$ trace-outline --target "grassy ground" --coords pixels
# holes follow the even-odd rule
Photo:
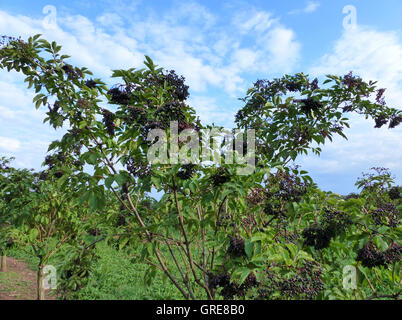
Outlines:
[[[11,272],[3,273],[5,272],[0,272],[0,296],[5,295],[12,295],[16,298],[23,298],[23,296],[22,292],[26,292],[29,287],[30,284],[22,279],[22,275],[19,273],[15,272]]]
[[[119,251],[103,242],[98,242],[96,249],[99,259],[93,263],[91,272],[89,278],[88,285],[79,292],[78,299],[87,300],[110,300],[165,299],[182,299],[181,295],[175,287],[159,273],[150,285],[146,286],[144,282],[144,274],[148,267],[145,263],[134,263],[130,257],[130,252],[124,249]],[[29,250],[13,249],[8,254],[12,257],[25,261],[31,270],[37,270],[38,260]],[[50,264],[58,265],[56,261],[50,261]],[[8,289],[8,286],[3,287]]]

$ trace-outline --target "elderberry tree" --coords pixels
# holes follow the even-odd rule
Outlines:
[[[37,284],[37,300],[44,300],[44,281],[45,275],[44,270],[50,259],[68,245],[72,248],[78,247],[81,235],[84,231],[84,222],[88,209],[80,205],[77,198],[74,176],[61,171],[58,166],[47,157],[50,168],[40,173],[36,173],[32,170],[22,169],[16,169],[8,166],[1,174],[1,193],[2,211],[7,220],[5,222],[10,235],[7,242],[8,246],[14,244],[33,252],[34,256],[38,259]],[[66,159],[59,159],[65,163]]]
[[[344,77],[329,76],[325,83],[333,82],[333,86],[320,90],[317,79],[311,82],[302,74],[268,82],[258,82],[247,94],[245,107],[237,113],[236,122],[240,128],[255,128],[258,164],[250,175],[237,175],[238,164],[207,165],[198,163],[149,163],[147,156],[154,143],[146,138],[152,129],[167,131],[167,138],[174,135],[168,130],[170,121],[178,123],[178,132],[198,132],[204,128],[196,119],[194,110],[187,105],[188,89],[182,77],[157,67],[148,56],[142,69],[115,70],[112,77],[122,79],[109,90],[100,79],[87,78],[92,74],[85,68],[74,67],[67,62],[68,56],[58,54],[62,47],[35,36],[25,41],[7,38],[0,52],[0,67],[23,72],[30,87],[34,87],[37,94],[34,99],[37,108],[43,105],[49,109],[46,119],[55,129],[68,124],[69,129],[62,139],[50,144],[51,158],[62,156],[72,160],[59,159],[62,165],[52,169],[61,179],[65,176],[78,182],[77,189],[83,203],[89,203],[94,210],[109,206],[118,212],[118,220],[113,222],[120,247],[127,246],[135,247],[136,257],[150,266],[143,278],[149,283],[157,272],[162,272],[186,299],[207,298],[301,299],[350,297],[339,289],[339,279],[333,269],[340,267],[353,247],[343,241],[352,229],[350,242],[357,243],[366,235],[358,228],[361,202],[345,201],[319,191],[305,172],[287,166],[288,162],[309,149],[319,153],[321,149],[312,147],[312,141],[323,143],[335,133],[343,135],[341,126],[349,126],[343,113],[354,111],[376,118],[378,125],[389,119],[393,128],[400,122],[400,112],[384,105],[380,91],[373,103],[368,96],[376,91],[373,82],[368,83],[351,75]],[[151,199],[148,194],[153,188],[164,193],[159,201]],[[297,97],[288,96],[288,92],[297,92]],[[108,197],[112,194],[118,206]],[[179,146],[186,144],[184,139],[179,141]],[[92,169],[83,171],[83,165]]]
[[[5,157],[1,157],[0,160],[0,231],[1,229],[0,238],[0,251],[1,263],[0,272],[7,272],[7,251],[13,246],[14,242],[12,236],[11,215],[8,209],[8,205],[12,200],[6,189],[6,188],[10,181],[9,177],[14,170],[10,165],[10,162],[14,159],[12,158],[9,159]]]

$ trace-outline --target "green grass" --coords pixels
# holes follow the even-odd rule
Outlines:
[[[99,299],[106,300],[115,299],[122,300],[153,299],[181,299],[181,295],[173,285],[168,280],[164,281],[160,275],[156,276],[150,287],[144,284],[144,275],[149,265],[142,263],[133,263],[129,257],[129,253],[124,250],[118,251],[102,242],[97,245],[97,253],[100,257],[93,265],[91,274],[89,278],[88,285],[79,292],[79,299]]]
[[[6,293],[8,294],[13,293],[13,296],[17,298],[21,297],[22,293],[23,292],[27,290],[27,289],[31,285],[27,282],[21,279],[21,274],[13,272],[0,272],[0,293]]]
[[[130,250],[123,249],[119,251],[104,242],[99,242],[96,247],[96,252],[99,258],[93,262],[87,286],[78,292],[77,299],[88,300],[155,300],[178,299],[183,299],[182,295],[170,281],[159,271],[149,286],[145,285],[144,280],[144,275],[149,266],[145,263],[134,262]],[[8,255],[17,259],[24,260],[32,270],[37,270],[39,260],[35,257],[30,249],[14,248],[8,251]],[[48,263],[57,266],[59,257],[55,256]]]

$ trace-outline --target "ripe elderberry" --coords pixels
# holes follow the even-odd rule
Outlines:
[[[362,265],[366,267],[371,268],[379,266],[384,266],[386,265],[386,261],[384,255],[380,252],[378,250],[372,242],[370,242],[366,244],[357,252],[357,256],[356,261],[361,261]]]
[[[102,115],[103,113],[103,122],[106,127],[106,129],[108,133],[110,136],[114,136],[115,132],[115,128],[116,126],[114,122],[115,116],[115,114],[114,113],[109,111],[109,110],[104,109]]]
[[[392,243],[387,250],[383,252],[383,255],[385,260],[387,264],[391,264],[395,262],[399,262],[401,260],[402,256],[402,246],[396,243]]]
[[[183,101],[187,99],[189,95],[188,91],[189,87],[188,86],[184,84],[185,78],[182,76],[179,77],[175,72],[174,70],[169,70],[171,71],[167,71],[167,73],[163,75],[164,81],[165,79],[168,84],[168,85],[174,88],[173,90],[173,94],[172,94],[174,98],[180,101]]]
[[[185,180],[186,180],[190,179],[196,170],[197,166],[194,164],[184,164],[177,173],[177,175],[180,179]]]
[[[382,204],[380,207],[375,210],[371,212],[371,215],[375,223],[375,224],[388,226],[394,228],[398,226],[399,220],[399,211],[395,206],[393,203],[385,203],[387,204]]]
[[[394,187],[392,188],[388,191],[388,195],[389,194],[391,200],[401,199],[399,198],[401,198],[401,194],[399,188],[400,187]]]
[[[399,125],[402,121],[402,116],[394,116],[392,117],[391,118],[391,122],[390,120],[389,128],[394,128]]]
[[[120,87],[117,87],[110,89],[108,92],[109,95],[111,95],[111,103],[122,105],[128,105],[130,100],[130,98],[128,94],[125,89],[121,89]]]
[[[385,117],[384,115],[382,115],[378,116],[375,120],[375,124],[374,128],[380,128],[388,122],[388,121]]]
[[[229,236],[230,242],[229,248],[228,249],[228,253],[234,256],[239,257],[244,256],[246,255],[245,250],[245,243],[243,238],[239,237],[235,237]]]
[[[305,238],[304,244],[308,246],[314,246],[315,250],[320,250],[328,247],[330,243],[331,238],[335,235],[333,228],[329,227],[325,227],[321,225],[315,224],[303,230],[302,234],[303,238]]]
[[[310,97],[309,98],[300,100],[302,103],[301,110],[306,114],[310,114],[311,112],[312,111],[317,112],[322,108],[322,104],[314,99]]]
[[[88,88],[95,88],[97,84],[93,79],[90,79],[86,81],[85,84]]]
[[[218,168],[217,172],[210,177],[215,187],[219,186],[229,181],[230,181],[231,177],[229,172],[227,168],[223,167],[219,167],[221,168]]]

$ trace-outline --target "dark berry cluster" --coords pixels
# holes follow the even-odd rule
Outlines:
[[[263,211],[267,216],[277,216],[281,214],[280,210],[270,202],[267,202],[264,204]]]
[[[185,180],[187,180],[191,178],[195,172],[197,168],[197,165],[193,164],[184,164],[177,173],[177,175],[180,179]]]
[[[150,131],[156,129],[160,129],[165,130],[166,128],[161,122],[157,121],[150,121],[146,123],[146,125],[141,128],[141,133],[144,138],[148,138],[147,137]],[[149,143],[151,143],[150,141]]]
[[[230,275],[226,273],[221,273],[223,274],[214,275],[209,278],[208,287],[212,290],[216,289],[221,288],[220,295],[226,300],[231,300],[236,297],[242,297],[244,298],[248,290],[259,285],[256,277],[254,273],[250,274],[241,285],[233,281],[233,282],[230,281],[231,279]]]
[[[173,69],[169,71],[167,71],[167,73],[163,75],[164,80],[169,84],[167,85],[173,87],[173,94],[174,99],[176,99],[180,101],[183,101],[187,99],[189,95],[188,86],[184,84],[185,78],[182,76],[178,76]]]
[[[305,299],[311,300],[316,296],[323,290],[324,286],[321,276],[322,272],[320,268],[317,268],[317,266],[314,262],[306,261],[303,266],[297,269],[297,274],[292,277],[293,278],[283,280],[278,283],[279,289],[282,295],[290,298]]]
[[[360,77],[354,76],[352,71],[351,71],[343,77],[343,82],[348,88],[352,88],[356,87],[358,88],[360,87],[362,83],[362,79]]]
[[[235,225],[232,220],[230,214],[221,214],[217,220],[216,226],[217,225],[219,227],[227,227],[229,225],[233,227],[235,226]]]
[[[61,178],[64,174],[65,173],[61,170],[56,169],[61,165],[65,164],[67,162],[67,158],[65,154],[64,153],[60,151],[61,152],[55,153],[56,154],[46,156],[45,159],[44,164],[48,166],[48,170],[42,171],[39,175],[39,179],[42,180],[47,180],[49,173],[58,179]]]
[[[267,197],[265,190],[262,188],[254,188],[250,191],[252,192],[248,195],[247,194],[247,199],[250,204],[257,205],[263,202]]]
[[[399,220],[399,211],[395,206],[393,203],[385,203],[387,204],[382,204],[380,207],[375,210],[372,211],[371,215],[376,225],[385,225],[394,228],[398,226]]]
[[[396,243],[392,243],[388,248],[387,250],[383,252],[384,257],[385,261],[387,264],[391,264],[395,262],[399,262],[402,258],[402,246]]]
[[[69,64],[65,64],[62,68],[69,80],[76,80],[83,77],[83,73],[82,72],[79,68],[75,68]]]
[[[330,243],[330,241],[334,236],[335,235],[334,231],[332,227],[326,227],[322,225],[316,224],[314,224],[304,229],[302,233],[303,238],[305,239],[304,244],[308,246],[314,246],[315,250],[320,250],[328,247]]]
[[[270,267],[266,272],[265,282],[258,288],[258,299],[268,300],[275,299],[314,299],[324,288],[324,284],[322,280],[322,271],[318,264],[314,261],[306,261],[299,267],[290,267],[290,271],[294,274],[291,278],[285,279],[279,275],[271,272]],[[274,297],[274,293],[280,292],[280,297]]]
[[[310,84],[310,89],[312,90],[316,90],[320,89],[318,85],[318,78],[315,78]]]
[[[85,81],[85,85],[89,88],[96,88],[97,84],[96,81],[93,80],[93,79],[89,79]]]
[[[381,266],[386,266],[395,262],[399,262],[402,257],[402,246],[396,243],[392,243],[386,251],[380,252],[374,244],[370,240],[370,242],[366,244],[358,251],[356,260],[361,262],[363,266],[370,268]]]
[[[301,109],[307,115],[311,113],[312,111],[317,112],[322,108],[322,104],[318,101],[310,97],[308,98],[299,100],[302,102]]]
[[[139,107],[129,106],[127,110],[129,110],[128,111],[124,118],[126,125],[131,126],[135,125],[137,124],[142,126],[146,125],[148,119],[147,118],[147,113],[144,109]]]
[[[111,99],[110,102],[114,104],[124,105],[128,105],[130,101],[130,98],[129,93],[124,86],[120,86],[113,88],[108,91],[108,94],[111,95]]]
[[[366,267],[371,268],[379,266],[384,266],[386,265],[386,261],[383,253],[380,252],[375,245],[371,242],[370,242],[366,244],[357,252],[357,256],[356,261],[361,261],[362,265]]]
[[[402,124],[402,116],[392,116],[389,124],[389,128],[394,128],[400,124],[401,122]]]
[[[9,45],[11,43],[9,42],[18,41],[24,42],[23,41],[21,38],[22,37],[17,38],[9,36],[3,35],[0,38],[0,46],[4,47],[5,46]]]
[[[210,177],[214,186],[216,187],[221,185],[231,180],[231,176],[227,168],[223,167],[221,167],[217,169],[217,172]]]
[[[392,187],[388,192],[390,199],[393,200],[399,199],[401,198],[401,194],[400,189],[399,187]]]
[[[342,111],[344,112],[348,112],[352,111],[353,107],[352,105],[347,105],[343,107]]]
[[[382,88],[377,90],[376,98],[376,102],[382,105],[385,105],[385,101],[383,95],[386,89],[384,88]]]
[[[290,81],[286,83],[284,84],[286,85],[284,85],[287,90],[291,92],[295,92],[301,90],[301,88],[300,84],[294,81]]]
[[[285,201],[293,201],[297,202],[301,200],[302,196],[307,192],[308,188],[306,183],[302,182],[300,178],[296,175],[285,171],[279,171],[275,174],[270,174],[267,183],[267,194],[273,199],[281,199]]]
[[[149,164],[145,161],[130,157],[130,158],[127,159],[126,164],[127,170],[135,177],[142,178],[149,175],[151,173],[151,169]]]
[[[116,126],[114,122],[115,118],[115,114],[114,113],[109,111],[110,110],[103,109],[102,116],[103,114],[103,122],[106,128],[107,132],[110,136],[114,136],[115,132],[115,128]]]
[[[163,124],[164,128],[168,128],[170,126],[170,122],[173,121],[177,121],[180,123],[185,122],[186,119],[183,110],[184,106],[183,104],[176,101],[172,101],[174,102],[169,102],[158,108],[155,112],[155,118]]]
[[[211,290],[216,289],[219,287],[223,287],[229,284],[230,284],[230,278],[229,274],[225,273],[221,274],[219,274],[210,276],[208,280],[208,286]]]
[[[352,219],[348,216],[348,214],[342,211],[334,210],[329,208],[325,208],[323,214],[323,224],[332,229],[337,236],[341,233],[349,226],[353,223]]]
[[[14,241],[11,237],[7,239],[6,246],[7,249],[11,248],[14,244]]]
[[[41,171],[39,175],[39,179],[43,181],[48,179],[48,172],[46,171]]]
[[[246,255],[245,250],[245,242],[243,238],[239,237],[235,237],[229,236],[230,243],[227,252],[231,255],[237,257],[245,256]]]
[[[376,118],[375,119],[375,126],[373,127],[377,128],[380,128],[388,122],[388,121],[384,115],[381,115]]]

